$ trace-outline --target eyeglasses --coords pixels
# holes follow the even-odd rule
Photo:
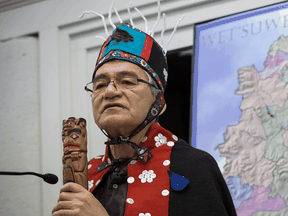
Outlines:
[[[116,79],[112,80],[108,79],[108,77],[99,78],[94,81],[90,82],[85,86],[85,90],[88,92],[92,92],[95,95],[100,94],[100,93],[105,91],[110,83],[113,82],[117,90],[123,90],[127,89],[129,90],[134,88],[138,86],[140,81],[156,88],[158,88],[156,86],[142,79],[138,79],[137,77],[133,76],[129,76],[125,75],[127,76],[118,76]]]

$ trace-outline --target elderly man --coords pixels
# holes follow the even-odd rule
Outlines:
[[[157,121],[159,116],[165,111],[166,107],[163,94],[167,83],[168,70],[165,53],[155,40],[149,35],[127,24],[122,24],[117,27],[103,45],[97,61],[91,84],[89,82],[85,89],[91,92],[94,120],[98,126],[108,138],[105,155],[90,160],[88,167],[88,179],[89,191],[85,190],[82,186],[72,183],[65,184],[60,191],[58,203],[53,210],[53,215],[93,215],[128,216],[132,215],[147,216],[203,215],[232,216],[237,215],[228,189],[216,162],[208,153],[194,148],[165,129],[161,127]]]

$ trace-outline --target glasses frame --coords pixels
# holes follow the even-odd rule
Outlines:
[[[137,78],[137,82],[142,82],[147,84],[157,89],[158,89],[156,86],[150,83],[149,82],[142,79]],[[93,81],[92,81],[88,83],[87,83],[85,87],[83,88],[88,92],[89,92],[93,93],[94,91],[87,87],[89,84],[93,83]],[[109,84],[108,85],[112,82],[114,83],[114,80],[110,80]],[[116,88],[117,88],[115,84],[114,84]]]

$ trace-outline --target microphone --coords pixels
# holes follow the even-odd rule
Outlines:
[[[12,172],[4,171],[0,171],[0,175],[35,175],[41,178],[46,182],[50,184],[56,184],[58,181],[58,177],[56,175],[49,173],[47,173],[43,175],[44,174],[40,174],[33,172]]]

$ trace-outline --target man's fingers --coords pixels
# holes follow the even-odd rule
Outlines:
[[[72,195],[67,192],[62,192],[62,194],[61,192],[57,201],[59,203],[61,201],[70,201],[72,197],[70,196]]]
[[[61,201],[59,202],[58,202],[56,206],[53,208],[52,213],[52,214],[60,210],[65,210],[65,209],[69,210],[67,209],[72,209],[72,207],[71,202],[67,201]]]
[[[80,214],[79,210],[61,210],[56,212],[55,212],[51,215],[54,216],[79,216]]]
[[[83,186],[82,188],[79,184],[71,182],[70,182],[68,183],[65,184],[65,186],[64,184],[60,190],[60,194],[63,192],[72,192],[76,193],[82,191]]]

